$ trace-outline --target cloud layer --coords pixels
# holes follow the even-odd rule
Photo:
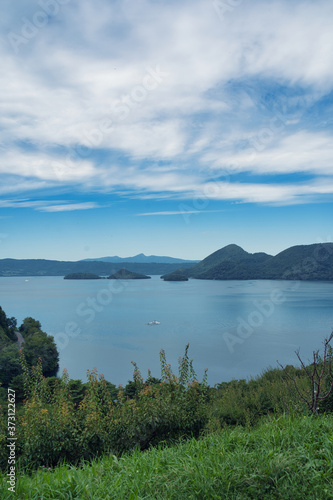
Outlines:
[[[0,156],[1,194],[13,197],[37,197],[40,190],[56,193],[64,189],[115,194],[122,196],[182,198],[204,197],[212,199],[259,203],[290,204],[325,200],[333,195],[332,142],[332,105],[333,71],[331,62],[333,5],[328,1],[311,2],[282,0],[243,2],[192,1],[170,2],[143,1],[125,2],[57,0],[30,5],[22,0],[14,2],[4,1],[2,10],[0,50],[2,63],[0,81],[1,117]],[[42,211],[67,210],[70,204],[39,206]],[[94,204],[77,204],[75,209],[95,208]]]

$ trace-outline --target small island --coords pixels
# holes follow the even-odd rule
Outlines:
[[[101,277],[95,274],[89,273],[70,273],[65,276],[64,279],[71,280],[75,280],[102,279]]]
[[[108,277],[108,279],[120,279],[124,280],[135,279],[152,279],[150,278],[152,277],[141,274],[133,272],[130,271],[124,268],[123,268]]]
[[[166,274],[160,277],[165,281],[188,281],[188,277],[185,273],[184,269],[181,268],[173,272]]]

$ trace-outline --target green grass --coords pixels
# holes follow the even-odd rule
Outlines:
[[[282,416],[278,418],[266,418],[252,429],[238,427],[211,434],[198,440],[193,439],[175,446],[149,450],[145,452],[136,451],[118,458],[109,456],[85,464],[80,468],[64,465],[49,471],[41,468],[30,476],[17,474],[16,496],[7,491],[6,476],[1,476],[0,499],[88,499],[95,500],[118,499],[122,500],[139,499],[231,499],[253,499],[257,500],[272,499],[290,500],[321,499],[333,499],[333,415],[315,417],[302,417]]]

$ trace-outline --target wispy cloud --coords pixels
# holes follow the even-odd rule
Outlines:
[[[177,211],[169,211],[151,212],[135,214],[137,216],[163,216],[191,214],[208,213],[212,213],[223,212],[223,210],[179,210]]]
[[[51,206],[49,201],[45,200],[29,200],[20,199],[16,200],[0,200],[0,208],[14,208],[19,209],[30,208],[42,212],[60,212],[65,211],[88,210],[93,209],[100,208],[100,204],[93,202],[71,203],[69,202],[65,204],[61,201],[57,201],[53,200],[53,204]]]
[[[322,177],[328,187],[332,182],[333,142],[332,104],[333,74],[331,60],[333,41],[331,34],[333,4],[325,0],[316,2],[279,0],[244,2],[225,19],[220,19],[212,3],[199,0],[163,3],[146,0],[118,3],[99,0],[92,5],[88,0],[66,3],[48,23],[15,51],[8,33],[22,34],[22,17],[32,22],[37,8],[21,0],[13,3],[6,0],[3,8],[1,45],[2,73],[0,80],[1,111],[0,173],[3,177],[0,193],[7,195],[50,189],[56,192],[66,189],[143,197],[190,198],[204,192],[208,198],[260,203],[318,202],[323,194]],[[206,194],[213,177],[220,173],[229,180],[219,195]],[[88,209],[94,207],[69,204],[45,206],[39,210],[51,212]],[[286,184],[275,180],[262,182],[258,176],[263,174],[278,176],[295,173],[294,183]],[[297,177],[305,172],[315,177],[312,183],[302,184]],[[238,176],[245,173],[254,178],[240,183]]]
[[[38,208],[39,211],[46,212],[58,212],[83,210],[87,210],[99,208],[99,205],[95,203],[88,202],[86,203],[64,204],[62,205],[51,205],[45,206]]]

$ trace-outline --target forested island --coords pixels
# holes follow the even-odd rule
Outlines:
[[[188,281],[189,278],[188,277],[185,273],[185,271],[182,267],[181,269],[175,271],[171,273],[164,275],[161,276],[161,280],[162,279],[165,281]]]
[[[126,280],[135,279],[151,279],[151,277],[146,275],[127,270],[128,269],[123,268],[121,269],[115,273],[109,276],[108,279]]]
[[[63,278],[66,280],[91,280],[102,279],[101,277],[95,274],[89,273],[70,273]]]
[[[92,273],[85,273],[81,272],[75,273],[71,273],[65,276],[64,279],[69,280],[88,280],[111,279],[123,280],[140,279],[150,279],[150,277],[139,273],[137,273],[123,268],[111,275],[106,278]]]

